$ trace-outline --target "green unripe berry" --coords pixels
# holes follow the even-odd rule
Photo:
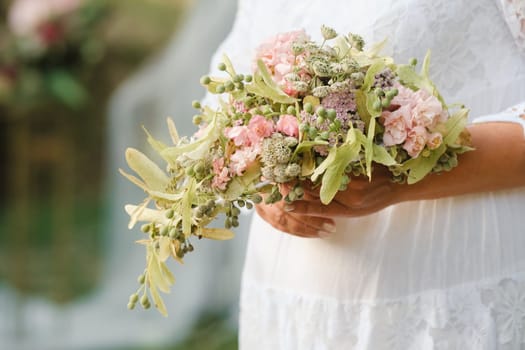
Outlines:
[[[252,81],[252,76],[250,75],[246,75],[244,78],[245,81],[249,83]]]
[[[225,91],[226,90],[224,85],[218,85],[216,88],[216,92],[220,94],[224,93]]]
[[[237,83],[242,82],[244,80],[244,76],[242,74],[238,74],[234,76],[232,80]]]
[[[135,293],[134,293],[130,295],[129,299],[129,303],[130,303],[134,304],[138,302],[139,298],[139,296]]]
[[[149,232],[151,227],[150,224],[143,224],[141,227],[141,231],[145,233]]]
[[[142,274],[138,276],[137,281],[140,285],[141,283],[141,285],[145,283],[145,278],[146,278],[144,274]]]
[[[200,83],[203,85],[207,85],[211,83],[211,80],[209,76],[203,76],[202,78],[201,76]]]
[[[304,189],[302,187],[298,186],[294,188],[294,191],[298,198],[302,198],[304,194]]]
[[[170,210],[167,210],[165,214],[168,219],[172,219],[174,215],[174,210],[172,209],[168,209]]]
[[[239,226],[239,222],[237,217],[233,217],[235,218],[232,218],[231,224],[233,227],[237,227]]]
[[[149,303],[149,300],[146,294],[144,294],[140,299],[140,303],[142,306],[146,306],[144,305]]]
[[[313,112],[313,105],[310,103],[305,103],[303,107],[303,108],[307,113],[312,114]]]
[[[374,92],[377,96],[381,97],[385,95],[384,91],[380,88],[379,87],[375,89]]]
[[[386,97],[390,99],[391,99],[395,97],[398,93],[398,90],[394,88],[395,89],[392,89],[388,91],[387,90]]]
[[[327,112],[325,108],[323,107],[319,107],[316,112],[318,116],[323,117],[323,118],[327,116]]]
[[[237,203],[238,206],[242,208],[243,207],[244,207],[246,203],[245,202],[244,200],[238,200]]]
[[[200,125],[202,122],[202,116],[200,115],[194,115],[192,120],[194,125]]]
[[[201,105],[199,101],[196,100],[192,102],[192,107],[196,109],[200,109],[201,107]]]
[[[226,91],[232,91],[234,88],[234,83],[231,81],[226,81],[224,85]]]
[[[226,69],[226,64],[222,62],[218,64],[218,69],[221,71],[225,71]]]
[[[294,107],[293,106],[289,106],[287,109],[287,114],[294,115],[296,114],[296,111]]]
[[[226,229],[230,229],[232,226],[232,220],[228,217],[225,219],[224,226]]]
[[[169,232],[169,227],[167,226],[163,226],[160,232],[160,235],[163,236],[167,236]]]
[[[171,227],[171,229],[169,231],[169,237],[173,239],[176,238],[177,234],[177,231],[175,227]]]
[[[250,202],[246,202],[246,208],[250,210],[251,209],[253,208],[253,204]]]
[[[387,98],[384,98],[381,102],[381,106],[384,108],[386,108],[390,106],[391,100]]]
[[[302,132],[304,132],[308,130],[309,128],[308,124],[304,123],[301,123],[299,126],[299,130]]]
[[[258,194],[254,194],[253,196],[252,194],[251,200],[256,204],[258,204],[262,202],[262,196]]]
[[[327,112],[327,118],[332,121],[336,118],[337,114],[335,110],[333,109],[328,109]]]
[[[328,140],[330,136],[330,132],[326,131],[325,131],[320,134],[320,135],[323,140]]]
[[[325,120],[326,119],[321,116],[318,116],[316,120],[317,124],[319,125],[324,123]]]
[[[416,58],[411,58],[409,62],[410,65],[415,66],[417,65],[418,61]]]
[[[235,207],[233,207],[231,211],[231,212],[233,216],[237,216],[240,215],[241,212],[239,208]]]
[[[129,303],[128,302],[127,307],[129,310],[133,310],[135,308],[135,304],[133,303]]]

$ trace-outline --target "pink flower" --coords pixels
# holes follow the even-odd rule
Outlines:
[[[9,9],[8,18],[9,27],[15,34],[23,36],[32,34],[42,25],[54,17],[65,15],[75,10],[81,6],[84,0],[16,0]]]
[[[201,138],[204,134],[208,125],[209,124],[200,124],[199,126],[199,130],[193,134],[193,137],[197,139]]]
[[[292,51],[292,44],[295,42],[305,42],[309,40],[309,38],[304,30],[300,30],[278,34],[278,35],[271,38],[259,46],[256,51],[255,62],[260,59],[261,59],[272,74],[275,82],[282,87],[285,87],[288,94],[292,94],[296,93],[292,88],[291,84],[287,84],[285,76],[293,71],[293,68],[296,63],[296,58],[300,61],[304,57],[304,53],[296,57],[293,52]]]
[[[276,127],[278,131],[288,136],[297,137],[298,137],[299,133],[299,127],[297,118],[295,116],[286,114],[287,115],[281,115],[277,123]]]
[[[236,175],[241,176],[248,166],[252,164],[260,153],[260,146],[259,145],[252,147],[247,147],[237,150],[230,158],[230,169],[231,173]]]
[[[429,148],[429,149],[433,150],[439,147],[442,143],[443,142],[443,138],[441,134],[437,132],[430,134],[428,134],[427,139],[427,143],[426,143]]]
[[[395,83],[394,86],[398,91],[398,93],[391,101],[392,105],[403,106],[407,106],[407,105],[411,108],[415,107],[417,103],[417,99],[414,91],[398,83]]]
[[[252,144],[254,144],[262,141],[262,139],[270,136],[274,131],[274,125],[273,121],[268,119],[261,115],[256,115],[251,118],[247,128],[251,131],[252,140]]]
[[[431,95],[425,90],[420,90],[413,94],[416,99],[416,103],[413,109],[412,118],[412,122],[415,127],[417,125],[426,127],[431,129],[435,127],[438,122],[442,122],[445,115],[442,104],[435,96]]]
[[[231,178],[229,175],[229,169],[226,167],[224,167],[224,162],[225,162],[223,157],[219,158],[213,159],[213,171],[215,175],[212,181],[212,187],[217,188],[224,191],[228,182]]]
[[[408,132],[408,125],[411,116],[410,109],[410,105],[404,105],[392,112],[386,111],[382,112],[382,117],[384,120],[384,124],[385,130],[383,136],[383,141],[386,146],[391,146],[403,143],[406,140]]]
[[[403,147],[408,153],[412,158],[418,157],[421,152],[424,148],[427,142],[427,132],[425,128],[421,126],[417,126],[408,131],[407,136],[406,142],[404,143]]]
[[[247,126],[233,126],[235,127],[226,128],[224,131],[224,135],[229,138],[233,140],[236,146],[250,146],[253,138],[250,131]]]

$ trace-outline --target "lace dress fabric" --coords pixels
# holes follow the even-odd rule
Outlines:
[[[240,310],[240,349],[387,349],[391,350],[466,349],[525,349],[525,188],[427,201],[402,203],[365,217],[337,220],[337,232],[330,239],[304,239],[280,233],[255,215],[252,222],[244,270]],[[266,38],[279,32],[304,28],[316,39],[320,38],[319,29],[322,24],[330,25],[341,33],[354,32],[363,35],[368,43],[389,39],[385,53],[391,54],[399,63],[414,57],[422,58],[428,49],[432,50],[431,76],[449,103],[462,102],[471,109],[471,118],[498,113],[525,100],[525,74],[524,43],[524,1],[520,0],[380,0],[358,1],[316,0],[296,2],[276,0],[241,0],[232,32],[218,50],[213,62],[214,67],[222,54],[226,52],[240,71],[250,71],[255,47]]]

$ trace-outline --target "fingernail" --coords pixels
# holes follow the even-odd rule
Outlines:
[[[293,211],[294,210],[294,206],[290,204],[286,204],[284,207],[284,210],[287,212]]]
[[[323,223],[322,228],[323,231],[326,231],[330,233],[335,233],[336,231],[336,226],[334,224],[328,223]]]
[[[319,237],[319,238],[324,239],[330,238],[332,235],[331,233],[324,231],[321,230],[317,232]]]

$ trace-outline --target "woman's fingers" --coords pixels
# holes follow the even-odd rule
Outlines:
[[[275,228],[281,231],[302,237],[322,237],[327,236],[335,232],[335,227],[333,219],[314,216],[306,216],[286,211],[282,206],[278,204],[273,205],[260,205],[256,206],[256,210],[261,217]]]

